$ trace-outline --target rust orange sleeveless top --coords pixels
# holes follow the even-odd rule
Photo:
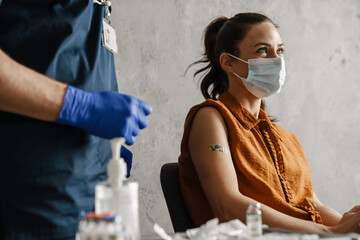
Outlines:
[[[248,111],[238,103],[236,99],[229,93],[224,93],[217,101],[209,99],[202,103],[191,108],[186,118],[181,146],[181,154],[179,158],[179,177],[182,193],[189,212],[194,224],[198,226],[215,217],[203,191],[197,174],[191,158],[188,143],[188,138],[193,119],[199,109],[208,106],[215,107],[221,114],[227,127],[229,147],[238,179],[238,189],[242,194],[251,198],[274,209],[291,216],[315,222],[322,223],[321,217],[312,204],[313,198],[313,190],[310,170],[303,150],[296,136],[270,121],[267,115],[261,109],[258,120]]]

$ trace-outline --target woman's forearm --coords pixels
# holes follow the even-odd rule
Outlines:
[[[336,211],[333,209],[323,205],[316,207],[316,209],[320,214],[323,220],[324,225],[331,226],[333,226],[339,223],[341,219],[342,216]]]
[[[324,233],[333,231],[330,228],[324,225],[315,223],[311,221],[301,219],[290,216],[275,210],[263,204],[261,207],[263,223],[267,225],[272,228],[286,229],[305,232]],[[242,195],[240,195],[228,200],[227,207],[228,208],[220,210],[222,211],[222,213],[219,220],[226,221],[238,218],[245,223],[246,221],[246,208],[247,204],[256,202],[254,200]]]
[[[330,226],[334,226],[338,224],[341,220],[342,216],[336,211],[333,209],[322,204],[314,192],[313,195],[313,203],[314,207],[320,214],[322,218],[324,225]]]

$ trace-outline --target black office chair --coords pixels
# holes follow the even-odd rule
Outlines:
[[[162,166],[160,174],[160,180],[163,192],[166,202],[172,223],[175,232],[184,232],[188,229],[195,227],[189,215],[185,204],[182,195],[179,183],[179,167],[177,161],[172,163],[167,163]]]

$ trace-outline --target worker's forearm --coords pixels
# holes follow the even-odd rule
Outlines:
[[[0,110],[6,111],[46,121],[52,121],[56,120],[62,107],[67,85],[61,82],[56,81],[42,74],[36,72],[18,63],[5,54],[1,49],[0,52]]]

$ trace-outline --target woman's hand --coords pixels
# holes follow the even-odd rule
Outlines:
[[[335,233],[349,233],[353,232],[360,233],[360,205],[357,205],[347,212],[343,214],[343,215],[339,223],[339,224],[336,225],[332,227],[329,227],[330,232]]]

